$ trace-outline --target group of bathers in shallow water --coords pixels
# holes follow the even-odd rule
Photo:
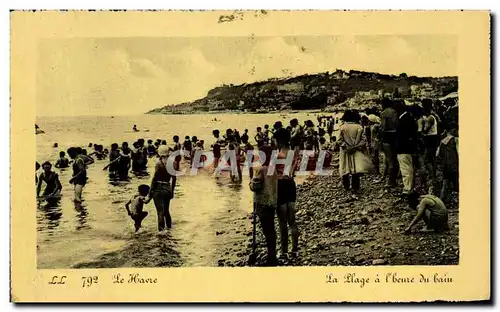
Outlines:
[[[167,168],[167,159],[174,151],[182,151],[182,155],[175,156],[175,165],[179,168],[182,158],[190,165],[196,152],[205,150],[205,142],[194,136],[186,136],[182,144],[178,135],[174,135],[170,147],[163,139],[151,140],[139,139],[130,146],[126,141],[120,145],[113,143],[109,149],[97,144],[89,144],[87,148],[94,148],[91,153],[81,147],[71,147],[66,151],[70,159],[62,151],[54,167],[61,169],[72,167],[73,173],[69,183],[74,185],[76,205],[82,203],[82,191],[87,182],[87,166],[106,159],[110,160],[103,169],[108,171],[111,180],[128,181],[130,171],[137,176],[148,176],[147,163],[153,157],[157,159],[150,185],[141,184],[126,205],[127,214],[133,219],[136,232],[140,229],[142,220],[147,216],[143,206],[153,200],[158,216],[158,230],[162,231],[173,226],[169,209],[176,185],[176,177]],[[218,128],[212,131],[214,142],[209,146],[213,154],[213,163],[216,168],[225,151],[236,150],[239,180],[241,181],[241,168],[248,151],[255,150],[263,151],[268,156],[273,151],[278,151],[278,158],[283,156],[285,152],[306,150],[315,152],[326,151],[329,156],[341,154],[350,155],[352,149],[344,136],[353,128],[363,137],[381,124],[381,114],[374,112],[366,118],[349,118],[358,112],[349,111],[337,129],[338,119],[331,116],[319,117],[317,126],[309,119],[302,126],[297,119],[292,119],[286,128],[279,120],[272,126],[257,127],[253,137],[256,147],[251,143],[248,128],[242,134],[236,129],[227,129],[222,136]],[[264,233],[270,246],[271,260],[274,253],[272,245],[274,222],[269,211],[274,210],[280,221],[283,254],[288,253],[288,228],[292,231],[292,251],[297,253],[298,243],[298,230],[295,223],[295,211],[296,189],[293,172],[285,174],[276,166],[277,174],[276,187],[267,185],[273,176],[265,177],[262,168],[249,168],[250,184],[254,197]],[[418,220],[423,219],[430,225],[447,225],[446,209],[440,199],[432,195],[426,195],[411,206],[419,206]],[[46,184],[43,197],[49,205],[59,201],[62,187],[58,174],[52,170],[52,163],[44,162],[41,167],[43,171],[37,179],[37,196],[40,194],[42,183]],[[270,158],[268,157],[261,167],[268,167]],[[364,146],[357,146],[355,150],[363,153]],[[339,141],[333,134],[334,130],[339,130]],[[331,161],[331,156],[326,163],[327,167]],[[359,143],[367,140],[358,138]],[[294,158],[295,166],[299,160]],[[41,166],[37,163],[37,171]]]

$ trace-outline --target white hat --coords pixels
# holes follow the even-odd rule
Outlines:
[[[161,145],[158,149],[158,155],[161,157],[167,157],[169,154],[169,148],[165,145]]]
[[[369,114],[371,115],[368,115],[368,120],[373,123],[381,123],[381,119],[377,116],[373,114]]]

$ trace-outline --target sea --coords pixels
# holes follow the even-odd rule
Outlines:
[[[150,184],[150,176],[136,177],[131,173],[129,182],[111,182],[103,168],[109,160],[96,160],[88,169],[88,182],[83,191],[84,202],[82,207],[75,207],[73,189],[69,182],[72,173],[70,168],[65,170],[54,169],[59,175],[63,188],[61,201],[57,206],[51,207],[42,202],[37,208],[37,268],[146,267],[157,267],[178,265],[193,267],[217,266],[217,260],[223,247],[240,238],[217,235],[226,227],[231,226],[232,220],[248,216],[252,211],[252,194],[248,187],[248,176],[244,176],[242,181],[232,182],[229,176],[213,177],[210,172],[201,170],[197,176],[186,175],[179,178],[170,210],[173,220],[173,228],[166,233],[158,234],[156,212],[153,201],[144,207],[149,214],[143,222],[143,227],[138,233],[134,232],[133,222],[126,213],[125,204],[136,192],[140,184]],[[178,135],[182,141],[185,136],[196,136],[205,142],[205,149],[213,142],[212,130],[219,129],[222,134],[228,128],[240,130],[241,135],[248,128],[251,139],[255,135],[256,127],[267,124],[271,127],[279,119],[287,126],[291,119],[296,118],[302,123],[309,118],[316,123],[316,116],[325,113],[301,112],[285,114],[217,114],[111,116],[38,117],[36,122],[45,133],[37,135],[37,160],[40,164],[48,160],[54,165],[61,151],[66,151],[69,147],[76,146],[87,148],[91,153],[90,143],[102,144],[106,148],[115,143],[129,142],[130,146],[138,139],[164,139],[171,145],[173,135]],[[148,172],[152,174],[156,159],[152,158],[148,163]],[[241,230],[241,236],[252,227],[249,219],[247,228]],[[132,131],[133,125],[137,125],[139,132]]]

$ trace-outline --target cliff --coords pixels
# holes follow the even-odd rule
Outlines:
[[[275,78],[248,84],[219,86],[209,91],[205,97],[194,101],[173,105],[166,106],[149,111],[148,114],[177,114],[218,111],[264,112],[270,111],[316,109],[334,110],[349,107],[361,108],[374,105],[384,96],[403,98],[413,100],[427,97],[436,98],[458,90],[458,77],[425,77],[407,76],[404,72],[398,76],[352,70],[348,72],[339,69],[334,72],[329,72],[284,78]]]

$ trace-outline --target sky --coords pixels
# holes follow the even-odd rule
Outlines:
[[[402,71],[409,75],[426,76],[457,76],[457,38],[453,36],[426,35],[422,36],[336,36],[268,37],[147,37],[43,39],[38,44],[37,79],[37,116],[102,115],[128,115],[141,114],[151,109],[203,98],[209,90],[219,85],[248,83],[275,77],[295,76],[300,74],[352,69],[399,75]]]

